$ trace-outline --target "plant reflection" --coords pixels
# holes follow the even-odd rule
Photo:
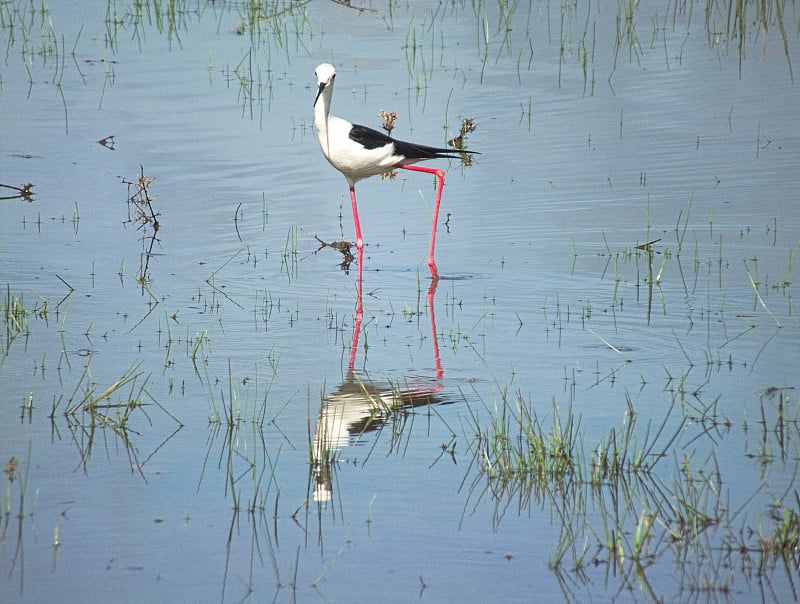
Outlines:
[[[79,464],[85,473],[99,436],[104,446],[108,448],[108,433],[115,435],[128,457],[131,470],[140,474],[144,479],[144,468],[159,449],[182,429],[183,424],[154,398],[147,388],[149,376],[142,379],[143,373],[138,371],[140,363],[136,363],[103,391],[92,375],[90,358],[85,367],[84,371],[63,413],[71,440],[78,449],[80,459]],[[151,415],[146,409],[153,404],[176,423],[176,428],[144,459],[134,441],[142,432],[133,426],[143,417],[147,425],[153,426]],[[53,407],[50,416],[54,435],[59,431],[56,421],[57,402]]]
[[[156,180],[145,175],[143,167],[140,167],[140,174],[132,181],[122,180],[128,187],[128,198],[129,216],[125,224],[132,223],[137,225],[137,230],[142,230],[142,251],[140,255],[140,266],[136,281],[142,287],[142,294],[150,283],[149,268],[155,242],[159,241],[156,236],[160,227],[158,219],[160,212],[155,212],[152,205],[153,199],[150,195],[148,187]],[[148,227],[153,231],[149,232]]]
[[[800,492],[796,489],[798,425],[796,415],[788,416],[786,388],[770,387],[761,394],[760,419],[752,429],[756,443],[748,453],[762,469],[762,483],[739,510],[731,507],[731,487],[714,453],[703,459],[680,451],[700,438],[723,439],[731,432],[730,422],[716,412],[716,400],[708,404],[695,392],[698,408],[689,403],[681,391],[676,391],[659,427],[648,425],[643,438],[637,427],[638,414],[629,395],[621,425],[587,453],[580,417],[573,412],[571,399],[565,408],[554,401],[549,422],[538,415],[535,406],[518,393],[515,399],[503,399],[502,411],[482,421],[479,409],[470,412],[476,437],[470,445],[476,462],[470,466],[464,480],[467,490],[466,511],[487,500],[494,508],[493,518],[495,531],[511,509],[524,514],[533,506],[556,514],[561,528],[556,546],[547,562],[562,588],[565,601],[581,601],[589,584],[588,569],[604,568],[607,583],[613,576],[623,590],[645,594],[647,600],[660,600],[650,569],[671,554],[682,572],[679,582],[682,599],[702,593],[728,593],[734,580],[728,569],[737,566],[743,570],[742,577],[760,589],[777,579],[774,573],[783,571],[794,596],[800,552]],[[754,523],[741,512],[757,501],[761,490],[776,494],[769,502],[769,512]],[[778,476],[768,472],[774,465]]]
[[[152,396],[148,388],[149,377],[139,370],[141,363],[135,363],[105,389],[96,381],[91,368],[91,353],[83,372],[64,408],[60,409],[63,398],[55,399],[49,417],[53,441],[62,441],[59,417],[63,416],[71,443],[76,447],[79,459],[76,468],[88,475],[88,465],[98,445],[111,463],[111,451],[123,449],[130,472],[139,474],[146,483],[146,468],[157,453],[183,428],[183,424]],[[29,491],[29,473],[32,466],[31,442],[29,442],[27,458],[21,462],[15,455],[6,462],[1,472],[5,475],[5,505],[0,517],[0,543],[9,555],[9,579],[15,573],[19,573],[19,594],[25,591],[25,536],[32,529],[37,540],[34,518],[34,506],[39,492],[39,488]],[[137,440],[149,439],[150,434],[145,435],[141,426],[150,427],[162,425],[152,420],[155,406],[176,423],[175,429],[160,440],[147,455],[142,455]],[[52,570],[57,569],[60,544],[58,518],[53,527],[52,549]],[[24,423],[33,424],[34,398],[32,394],[23,406],[20,420]],[[66,508],[60,515],[66,517]],[[15,517],[16,527],[11,523]],[[15,544],[10,545],[15,536]]]

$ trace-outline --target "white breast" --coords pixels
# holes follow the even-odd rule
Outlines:
[[[390,144],[372,149],[367,149],[349,137],[352,126],[350,122],[334,116],[327,116],[327,124],[315,123],[321,148],[325,156],[334,167],[344,174],[347,179],[353,183],[361,179],[387,172],[397,165],[403,158],[394,153],[394,145]]]

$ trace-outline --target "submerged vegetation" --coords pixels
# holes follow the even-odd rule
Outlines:
[[[589,332],[622,361],[608,372],[596,371],[587,389],[584,371],[564,368],[565,399],[554,394],[548,414],[540,401],[497,387],[497,400],[487,401],[476,388],[463,394],[469,413],[464,430],[472,460],[463,484],[467,495],[465,517],[490,504],[496,531],[510,514],[531,514],[531,509],[549,510],[558,520],[559,537],[549,556],[550,569],[559,576],[566,600],[580,599],[580,588],[599,565],[619,579],[620,589],[636,590],[657,601],[665,596],[658,585],[666,564],[680,580],[679,594],[728,593],[737,583],[731,569],[744,569],[744,581],[752,585],[797,584],[800,565],[800,397],[793,381],[728,398],[720,382],[758,369],[763,352],[786,327],[795,332],[798,325],[792,293],[795,247],[788,250],[785,268],[773,265],[767,278],[751,254],[740,264],[731,262],[720,236],[717,246],[700,246],[696,231],[689,229],[692,201],[677,218],[672,245],[667,238],[653,240],[649,223],[645,231],[647,243],[624,246],[614,254],[606,242],[605,274],[612,273],[610,298],[602,310],[585,302],[578,321],[557,302],[544,308],[548,324],[562,338],[574,330]],[[640,362],[637,347],[611,342],[624,338],[631,315],[644,314],[649,327],[666,320],[673,325],[671,347],[677,351],[678,363],[664,361],[661,376],[647,360]],[[585,394],[618,382],[624,384],[619,424],[598,437],[596,428],[587,429]],[[752,286],[752,307],[741,307],[725,293],[734,278]],[[692,299],[702,292],[706,302],[678,311],[675,290]],[[743,462],[759,480],[742,484]],[[772,239],[776,222],[754,238]],[[633,310],[623,298],[635,290]],[[620,407],[613,400],[595,403]]]
[[[554,573],[574,573],[584,578],[591,567],[605,566],[629,588],[647,587],[644,592],[659,600],[658,591],[650,585],[649,568],[672,559],[679,566],[692,559],[692,566],[682,574],[681,593],[729,589],[732,581],[725,569],[732,566],[751,567],[754,581],[767,581],[775,570],[785,573],[789,582],[796,582],[800,555],[800,494],[794,481],[798,472],[799,405],[783,390],[776,397],[792,408],[792,418],[763,403],[756,411],[773,424],[760,426],[758,438],[766,446],[773,431],[783,436],[775,453],[793,468],[792,480],[782,486],[782,470],[772,479],[768,467],[775,460],[754,454],[753,463],[764,464],[764,482],[747,493],[732,493],[730,484],[735,482],[716,457],[715,447],[701,454],[698,442],[708,437],[723,439],[732,437],[733,429],[746,431],[746,425],[735,426],[710,419],[703,421],[700,433],[686,437],[691,415],[684,393],[675,392],[661,424],[642,431],[637,425],[637,414],[629,396],[621,425],[588,449],[580,419],[569,405],[564,411],[555,403],[547,421],[539,419],[531,404],[518,394],[513,402],[503,397],[488,424],[481,423],[479,412],[472,412],[468,433],[474,435],[470,446],[475,462],[468,488],[467,510],[488,499],[492,506],[497,530],[508,512],[525,513],[532,506],[553,511],[561,526],[559,540],[551,552],[549,563]],[[751,516],[743,512],[765,491],[769,505],[766,515]],[[724,568],[717,567],[719,555],[727,561]]]

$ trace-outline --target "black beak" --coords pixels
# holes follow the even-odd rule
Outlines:
[[[318,99],[321,94],[327,85],[325,82],[319,84],[318,92],[315,98],[314,104],[311,106],[315,106]]]

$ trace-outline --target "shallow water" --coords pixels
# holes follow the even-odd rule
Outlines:
[[[181,2],[174,20],[155,2],[139,20],[118,1],[116,29],[98,8],[50,6],[45,18],[23,1],[3,4],[5,57],[0,68],[0,183],[33,183],[33,198],[0,201],[0,271],[4,308],[0,456],[5,468],[0,591],[3,601],[236,601],[243,599],[358,601],[468,601],[714,599],[786,601],[797,597],[797,540],[776,556],[767,548],[785,519],[797,517],[799,326],[794,302],[798,282],[800,123],[791,71],[800,64],[796,17],[785,10],[788,56],[776,24],[748,29],[741,69],[737,38],[709,37],[699,14],[634,12],[639,45],[623,40],[614,59],[617,7],[519,3],[505,28],[501,3],[373,3],[366,13],[331,2],[279,4],[284,11],[243,27],[244,4]],[[400,113],[393,136],[440,146],[457,133],[461,116],[476,120],[467,144],[481,152],[470,167],[449,163],[435,257],[442,277],[433,291],[425,262],[435,183],[423,175],[401,171],[394,180],[369,179],[356,185],[366,245],[362,281],[363,318],[353,352],[358,286],[356,263],[342,271],[340,253],[318,243],[354,238],[346,182],[324,160],[312,130],[313,68],[328,60],[338,68],[332,113],[378,128],[381,109]],[[593,485],[582,472],[503,477],[490,429],[511,418],[509,442],[520,442],[520,409],[529,409],[550,437],[557,418],[574,418],[585,473],[598,446],[634,427],[628,455],[644,452],[653,469]],[[144,173],[160,229],[131,220],[130,184]],[[637,531],[652,514],[653,536],[637,551]],[[96,142],[113,135],[113,149]]]

